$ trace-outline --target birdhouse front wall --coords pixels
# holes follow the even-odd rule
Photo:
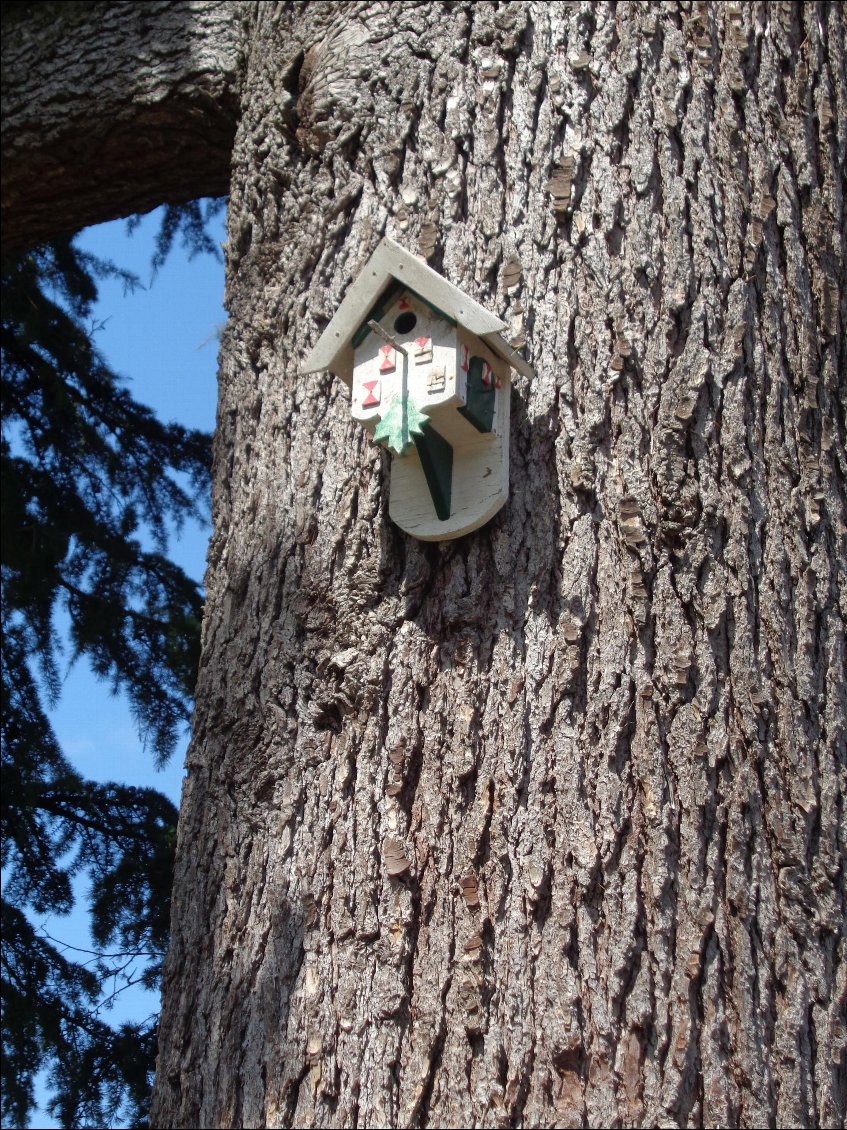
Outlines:
[[[448,319],[439,315],[408,291],[394,298],[385,313],[374,320],[400,348],[371,330],[354,350],[351,408],[353,418],[372,431],[391,400],[404,395],[413,399],[420,409],[428,414],[437,409],[462,406],[465,402],[465,375],[457,361],[457,327]]]
[[[385,338],[362,324],[363,339],[354,347],[351,404],[352,416],[372,433],[392,402],[402,397],[408,398],[429,418],[434,428],[452,444],[463,445],[494,437],[498,431],[500,399],[509,394],[510,369],[477,337],[440,314],[407,290],[394,298],[383,313],[373,320],[386,334]]]

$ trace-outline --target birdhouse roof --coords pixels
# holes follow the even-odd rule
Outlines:
[[[499,334],[507,325],[390,238],[384,237],[364,268],[348,290],[341,304],[304,364],[302,373],[330,370],[351,385],[353,367],[354,337],[383,293],[396,281],[478,337],[497,355],[526,377],[534,375],[531,367]]]

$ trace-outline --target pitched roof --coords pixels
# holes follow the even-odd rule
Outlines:
[[[352,380],[353,356],[353,337],[384,290],[396,280],[480,338],[503,360],[527,377],[535,375],[533,369],[499,334],[507,325],[394,241],[385,236],[378,246],[365,267],[350,287],[338,309],[305,362],[301,372],[309,373],[328,369],[350,384]]]

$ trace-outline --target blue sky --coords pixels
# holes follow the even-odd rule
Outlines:
[[[153,279],[150,266],[159,225],[158,213],[151,213],[130,236],[124,220],[87,229],[77,239],[78,246],[138,275],[144,287],[127,294],[119,280],[98,281],[97,322],[102,324],[94,339],[114,370],[124,377],[134,398],[152,408],[160,418],[212,432],[215,418],[218,335],[226,316],[222,306],[224,265],[207,254],[190,259],[177,246]],[[61,699],[49,714],[63,752],[82,775],[95,780],[152,786],[167,794],[178,806],[188,734],[163,770],[156,770],[151,752],[144,749],[123,695],[112,695],[108,685],[94,678],[85,660],[64,669]],[[188,523],[179,540],[172,543],[169,554],[190,576],[202,580],[210,529]],[[105,1018],[112,1023],[141,1018],[158,1009],[158,999],[134,987],[121,994]],[[67,945],[87,949],[90,945],[84,912],[65,917],[51,916],[43,920],[44,930]],[[41,1109],[32,1116],[30,1126],[48,1128],[60,1126]],[[223,243],[225,217],[214,219],[209,231],[216,243]],[[39,1091],[40,1102],[46,1102],[46,1093]],[[82,959],[70,949],[68,957]]]
[[[158,226],[157,213],[151,213],[131,236],[124,221],[88,228],[76,239],[80,247],[137,274],[145,287],[126,294],[119,280],[98,281],[99,297],[96,316],[101,325],[94,338],[113,369],[125,379],[134,398],[152,408],[160,418],[212,432],[215,418],[218,332],[223,323],[223,265],[205,254],[190,260],[177,248],[153,279],[150,266]],[[82,774],[97,780],[119,780],[132,784],[152,784],[178,802],[184,748],[174,754],[164,772],[155,771],[151,755],[143,749],[123,697],[110,695],[108,686],[92,677],[85,661],[66,669],[60,703],[51,717],[63,750]],[[178,541],[171,543],[170,554],[190,576],[202,580],[210,529],[189,522]],[[224,240],[223,217],[214,220],[213,236],[218,244]]]

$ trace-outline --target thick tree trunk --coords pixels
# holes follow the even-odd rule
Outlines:
[[[72,234],[88,224],[148,210],[164,202],[175,204],[229,192],[231,150],[239,114],[239,90],[244,68],[245,29],[251,6],[229,0],[195,0],[189,4],[146,0],[118,4],[65,0],[61,3],[3,4],[2,85],[2,232],[4,249],[24,247],[61,234]]]
[[[157,1126],[837,1126],[847,1115],[845,935],[845,595],[847,591],[845,194],[847,107],[844,10],[839,4],[259,4],[235,155],[228,259],[229,326],[223,352],[204,654],[183,805],[154,1119]],[[457,542],[429,546],[402,535],[387,519],[387,460],[353,423],[340,382],[297,374],[303,358],[384,231],[415,250],[512,326],[539,375],[515,380],[511,502],[489,526]],[[399,848],[411,867],[398,879],[385,866]]]

